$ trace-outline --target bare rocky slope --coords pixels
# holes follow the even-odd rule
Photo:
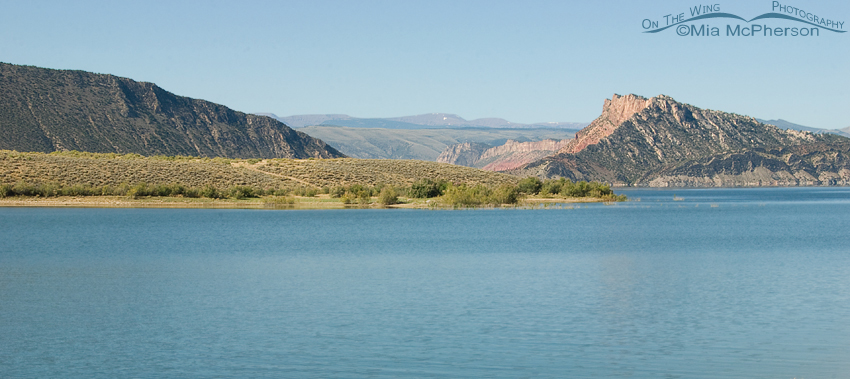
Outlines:
[[[115,76],[79,71],[49,69],[0,63],[0,149],[40,152],[65,151],[73,150],[106,153],[135,153],[145,155],[173,155],[239,158],[332,158],[345,156],[320,140],[311,137],[269,117],[245,114],[211,102],[174,95],[153,84]]]
[[[518,175],[532,175],[542,177],[564,177],[574,180],[597,180],[619,185],[650,186],[743,186],[766,185],[850,185],[849,139],[834,135],[785,130],[758,122],[752,117],[704,109],[677,102],[668,96],[660,95],[649,99],[634,95],[621,96],[615,95],[604,103],[602,114],[555,154],[508,172]]]
[[[490,171],[505,171],[517,168],[551,155],[567,144],[570,140],[566,139],[560,140],[547,139],[547,140],[528,142],[520,142],[509,139],[505,144],[493,147],[484,144],[464,143],[453,145],[446,148],[437,159],[438,162],[479,168]]]

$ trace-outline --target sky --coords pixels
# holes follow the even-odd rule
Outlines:
[[[753,24],[785,28],[809,26],[791,20],[769,19],[748,23],[732,19],[706,19],[685,24],[719,28],[721,36],[679,36],[675,27],[656,33],[644,33],[645,20],[664,23],[679,13],[690,19],[691,8],[702,5],[747,19],[775,11],[773,3],[844,24],[838,30],[850,30],[850,1],[736,1],[732,2],[632,1],[324,1],[37,1],[0,1],[0,62],[106,73],[154,83],[175,94],[208,100],[245,112],[271,112],[280,116],[337,113],[360,117],[393,117],[437,112],[457,114],[465,118],[499,117],[515,122],[589,122],[599,115],[604,100],[614,94],[665,95],[695,106],[828,129],[850,127],[850,34],[820,30],[818,36],[726,36],[726,25],[747,27]]]

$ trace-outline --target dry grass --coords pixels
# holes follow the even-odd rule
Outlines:
[[[121,155],[72,152],[40,153],[23,153],[12,151],[0,150],[0,185],[22,182],[31,183],[55,183],[63,186],[86,185],[93,187],[143,183],[151,185],[181,184],[190,187],[211,186],[221,188],[236,186],[248,186],[261,189],[281,189],[303,187],[322,187],[358,184],[368,186],[383,184],[405,187],[421,178],[442,179],[459,184],[495,186],[502,184],[517,184],[518,178],[503,174],[488,172],[472,168],[422,161],[345,159],[272,159],[266,160],[181,157],[145,157],[135,154]]]
[[[342,159],[304,160],[280,159],[265,160],[250,167],[260,171],[292,178],[320,187],[326,186],[359,184],[369,186],[380,184],[388,184],[401,187],[408,186],[417,180],[427,178],[436,180],[443,179],[458,184],[497,186],[503,184],[516,184],[519,179],[513,176],[485,171],[467,167],[413,160],[379,160],[343,158]]]

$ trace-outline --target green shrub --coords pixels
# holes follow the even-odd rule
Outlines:
[[[0,198],[2,198],[9,197],[14,195],[13,187],[11,185],[5,184],[4,185],[0,185]]]
[[[294,194],[297,196],[306,197],[313,197],[317,195],[318,191],[319,190],[315,188],[299,187],[294,190]]]
[[[468,187],[464,184],[457,186],[451,185],[447,188],[443,197],[443,201],[448,205],[455,207],[471,207],[483,204],[487,201],[491,191],[486,187],[480,184],[473,187]]]
[[[239,200],[247,198],[257,197],[252,187],[244,186],[233,186],[228,189],[227,193],[228,197],[234,198]]]
[[[518,187],[507,184],[503,184],[495,190],[490,194],[488,203],[495,205],[508,204],[515,204],[518,202],[520,194]]]
[[[362,205],[366,205],[371,203],[371,190],[367,189],[363,189],[357,196],[358,199],[358,203]]]
[[[527,178],[520,180],[518,184],[518,190],[523,193],[531,195],[535,195],[539,193],[543,184],[539,178],[535,177],[527,177]]]
[[[379,195],[379,203],[384,206],[396,204],[398,203],[398,194],[392,186],[383,186],[383,187]]]
[[[413,183],[408,193],[409,197],[416,198],[431,198],[441,196],[449,187],[449,183],[444,180],[437,181],[428,178],[424,179],[421,179]]]
[[[336,187],[331,187],[329,191],[330,197],[335,198],[339,198],[345,195],[346,190],[345,187],[341,186],[334,186]]]
[[[220,199],[224,197],[224,195],[216,188],[210,185],[207,185],[200,191],[200,195],[203,197],[215,199]]]
[[[552,195],[561,194],[562,188],[568,181],[564,178],[559,179],[547,179],[542,183],[541,188],[539,192],[540,195],[548,197]]]

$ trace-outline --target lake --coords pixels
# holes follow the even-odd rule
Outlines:
[[[843,378],[850,374],[850,188],[771,188],[755,189],[623,190],[633,201],[624,203],[565,205],[533,210],[503,209],[461,210],[283,210],[0,208],[0,377],[150,378],[155,377],[292,377],[297,378],[496,377]]]

